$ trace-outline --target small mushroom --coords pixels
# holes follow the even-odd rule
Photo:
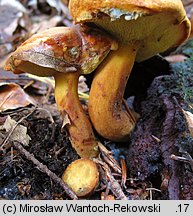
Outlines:
[[[62,178],[65,183],[70,187],[71,187],[78,197],[83,197],[91,195],[91,194],[97,186],[99,182],[99,172],[96,163],[89,159],[79,159],[74,161],[67,167],[67,168],[64,172]]]
[[[181,1],[179,0],[145,0],[124,0],[120,1],[116,0],[100,0],[96,1],[88,0],[70,0],[69,6],[71,14],[76,23],[82,23],[91,22],[108,32],[116,38],[119,44],[119,49],[115,51],[110,52],[108,56],[97,69],[90,91],[89,104],[89,114],[92,122],[98,133],[109,140],[118,141],[127,141],[130,133],[134,128],[136,121],[135,114],[130,110],[122,105],[123,96],[126,84],[132,69],[135,60],[139,62],[149,58],[156,54],[164,51],[171,47],[177,46],[188,38],[190,31],[190,23],[187,17]]]
[[[20,46],[11,56],[8,60],[5,66],[5,70],[10,70],[16,73],[21,73],[25,72],[41,76],[54,76],[55,80],[55,97],[58,108],[61,113],[73,147],[76,150],[80,157],[87,158],[97,157],[98,153],[98,145],[93,132],[92,127],[82,107],[78,97],[78,81],[80,74],[87,74],[92,72],[106,56],[111,49],[117,49],[117,43],[110,36],[98,29],[80,25],[76,25],[72,27],[55,27],[34,35]]]

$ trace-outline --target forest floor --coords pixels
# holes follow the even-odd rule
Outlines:
[[[95,132],[97,139],[109,150],[123,171],[124,168],[127,174],[125,182],[122,175],[113,169],[113,165],[109,164],[111,174],[116,182],[120,184],[120,189],[128,199],[182,199],[186,200],[193,199],[193,119],[193,71],[193,39],[189,39],[184,45],[174,50],[152,58],[144,62],[135,64],[128,82],[124,97],[129,106],[133,107],[140,117],[127,143],[115,143],[101,137]],[[33,158],[38,160],[39,164],[43,164],[60,178],[69,164],[79,158],[75,151],[71,146],[67,133],[61,129],[62,121],[54,99],[54,87],[46,80],[38,80],[25,74],[17,75],[3,71],[3,66],[9,53],[28,37],[39,30],[54,26],[65,25],[69,26],[72,22],[66,7],[54,5],[54,1],[42,1],[38,4],[29,5],[27,1],[21,1],[24,8],[18,6],[4,5],[0,7],[1,13],[12,15],[11,20],[6,19],[6,30],[1,21],[0,30],[4,28],[6,34],[1,34],[0,53],[0,171],[0,199],[70,199],[64,190],[58,183],[54,182],[53,178],[34,164]],[[104,181],[105,172],[100,172],[100,184],[87,199],[102,199],[102,196],[113,195],[116,200],[120,198],[108,179]],[[81,79],[79,85],[81,91],[87,94],[92,81],[92,73],[85,80]],[[27,158],[17,146],[21,144],[30,156]],[[87,109],[87,100],[81,99],[85,112]],[[191,14],[190,2],[187,9]]]

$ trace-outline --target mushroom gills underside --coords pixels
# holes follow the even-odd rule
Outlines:
[[[111,20],[111,18],[106,16],[101,19],[97,19],[89,20],[96,24],[96,25],[101,27],[111,34],[115,36],[116,39],[122,43],[128,43],[132,41],[140,41],[141,43],[138,53],[136,57],[136,61],[142,61],[147,59],[158,53],[162,52],[166,50],[170,47],[177,45],[181,43],[188,37],[189,31],[188,32],[189,23],[187,19],[181,20],[177,20],[177,18],[171,14],[167,13],[159,13],[157,14],[147,15],[147,14],[136,16],[136,19],[126,20],[124,15],[120,16],[120,18]]]

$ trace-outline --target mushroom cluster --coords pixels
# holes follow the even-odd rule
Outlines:
[[[46,30],[33,36],[21,45],[11,56],[5,65],[5,69],[18,73],[26,72],[41,76],[54,76],[56,82],[55,91],[55,99],[62,116],[72,144],[81,158],[92,158],[98,156],[97,141],[93,132],[92,127],[80,103],[77,91],[79,75],[90,73],[96,69],[96,72],[91,86],[89,100],[89,113],[93,126],[100,135],[112,141],[124,141],[128,140],[129,136],[135,125],[136,121],[135,113],[127,107],[123,106],[123,96],[126,84],[135,61],[142,61],[156,54],[164,51],[171,47],[177,46],[188,38],[190,31],[190,24],[182,4],[181,0],[124,0],[120,1],[116,0],[69,0],[69,8],[72,16],[76,24],[71,27],[57,27]]]
[[[76,25],[70,27],[55,27],[34,35],[23,43],[10,57],[6,63],[4,69],[16,73],[29,73],[41,76],[53,76],[55,80],[55,99],[66,129],[69,134],[69,138],[73,147],[82,159],[77,160],[70,164],[63,174],[62,178],[75,192],[78,197],[85,197],[92,193],[98,184],[99,178],[98,166],[91,159],[98,156],[98,143],[93,132],[92,124],[96,130],[103,137],[116,142],[123,141],[127,141],[131,132],[134,128],[136,123],[136,114],[123,103],[123,96],[126,84],[135,61],[139,62],[147,59],[158,53],[162,52],[171,47],[175,47],[185,41],[189,36],[191,27],[182,4],[181,0],[124,0],[120,1],[116,0],[69,0],[69,8]],[[79,100],[78,93],[78,81],[81,74],[88,74],[95,71],[94,78],[91,85],[88,106],[88,110],[92,125],[86,115]]]
[[[93,23],[108,32],[118,40],[119,47],[116,51],[112,51],[97,69],[90,89],[89,106],[89,114],[92,122],[95,128],[100,135],[110,140],[117,141],[127,141],[130,133],[133,129],[136,121],[135,114],[130,110],[122,105],[125,87],[135,60],[139,62],[147,59],[158,53],[162,52],[171,47],[179,45],[189,37],[190,31],[190,23],[187,17],[184,9],[181,0],[124,0],[120,1],[116,0],[98,0],[93,2],[93,0],[70,0],[69,6],[72,16],[76,23]]]

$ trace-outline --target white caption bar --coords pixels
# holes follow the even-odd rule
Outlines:
[[[80,215],[88,216],[93,215],[116,216],[120,215],[145,216],[150,216],[148,215],[157,216],[164,216],[168,215],[175,216],[191,216],[193,211],[193,201],[157,201],[113,201],[81,200],[75,201],[57,200],[45,200],[35,201],[18,200],[14,201],[8,200],[0,200],[0,215],[2,216],[4,215],[9,216],[13,215],[18,216],[31,216],[33,215],[40,216],[44,215],[49,216]]]

